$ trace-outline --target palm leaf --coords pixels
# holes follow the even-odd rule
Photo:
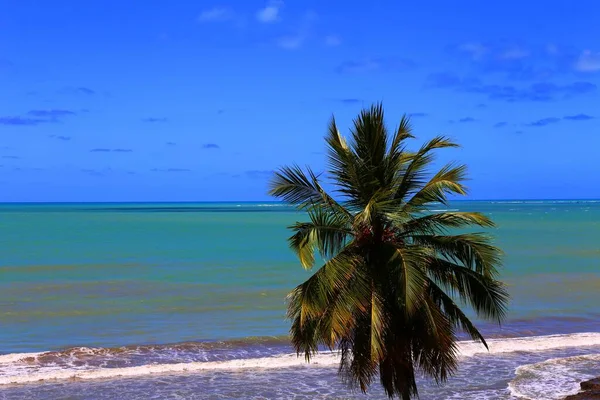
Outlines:
[[[470,269],[442,259],[431,259],[428,270],[433,280],[470,305],[480,317],[487,319],[493,320],[499,323],[505,319],[507,310],[506,306],[508,299],[508,293],[502,284],[491,277],[487,277]]]
[[[484,337],[457,305],[452,298],[445,293],[434,281],[428,278],[428,285],[427,285],[429,297],[443,310],[443,312],[454,325],[455,326],[460,328],[467,333],[468,333],[473,340],[480,341],[488,350],[488,346]]]
[[[403,247],[393,247],[393,254],[390,258],[389,262],[395,266],[393,276],[397,278],[398,292],[398,299],[401,309],[409,316],[414,314],[423,298],[423,290],[426,278],[426,274],[423,268],[427,255],[420,247],[414,246],[405,246]]]
[[[439,136],[434,138],[420,148],[421,149],[411,157],[410,162],[403,174],[401,182],[397,190],[395,198],[399,200],[405,199],[408,194],[415,191],[420,187],[425,184],[426,168],[433,162],[434,158],[432,150],[441,148],[454,147],[459,147],[457,145],[448,139],[442,136]]]
[[[466,195],[466,189],[460,182],[465,180],[466,166],[462,165],[456,166],[452,164],[447,164],[426,183],[421,189],[417,191],[407,203],[407,207],[417,207],[434,202],[438,202],[447,205],[447,194],[455,194]]]
[[[311,222],[298,222],[288,228],[295,232],[288,240],[291,247],[298,257],[302,265],[306,269],[310,269],[314,265],[315,259],[315,252],[318,251],[323,258],[329,258],[339,253],[346,245],[349,237],[353,234],[346,215],[329,212],[324,208],[314,207],[307,211]]]
[[[411,238],[415,244],[428,247],[434,250],[450,261],[461,263],[468,268],[485,277],[494,277],[498,274],[497,266],[501,264],[501,258],[502,252],[496,247],[490,244],[491,237],[481,233],[468,233],[470,234],[450,235],[412,235]]]
[[[292,320],[291,335],[292,343],[298,354],[304,353],[307,360],[316,352],[319,343],[332,347],[346,331],[353,326],[354,310],[365,310],[370,300],[370,292],[361,257],[346,249],[327,262],[310,278],[302,284],[296,287],[288,296],[288,318]]]
[[[451,228],[457,228],[475,226],[490,228],[495,226],[492,220],[483,214],[474,212],[460,212],[448,211],[422,216],[406,221],[406,215],[411,215],[406,212],[391,213],[386,216],[390,219],[402,223],[402,232],[405,236],[426,234],[424,235],[435,235],[445,233]]]

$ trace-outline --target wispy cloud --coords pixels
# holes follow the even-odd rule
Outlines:
[[[306,35],[300,32],[299,34],[280,37],[277,41],[278,46],[284,49],[293,50],[301,47],[306,39]]]
[[[202,146],[203,149],[219,149],[220,147],[220,146],[214,143],[207,143]]]
[[[296,27],[291,29],[289,33],[280,37],[276,40],[276,44],[280,47],[287,50],[294,50],[300,48],[312,34],[314,25],[317,19],[317,14],[311,11],[309,11],[304,14]]]
[[[428,75],[426,85],[427,87],[436,88],[458,88],[462,89],[467,88],[479,83],[479,81],[474,79],[463,78],[454,73],[448,72],[439,72]]]
[[[502,128],[507,126],[508,124],[507,122],[503,121],[502,122],[498,122],[493,125],[494,128]]]
[[[106,175],[106,173],[110,171],[110,169],[100,170],[96,169],[92,169],[84,168],[86,169],[81,169],[80,171],[86,174],[93,176],[101,177]]]
[[[146,118],[142,119],[143,122],[152,123],[163,123],[168,121],[169,120],[165,117],[148,117],[150,118]]]
[[[481,94],[486,96],[491,100],[500,100],[509,102],[528,101],[551,101],[590,93],[598,90],[595,83],[579,81],[564,85],[560,85],[548,82],[539,82],[522,86],[486,84],[476,78],[464,77],[459,76],[450,72],[443,72],[429,75],[426,86],[431,88],[448,89],[468,93]]]
[[[125,153],[129,153],[133,151],[132,149],[117,148],[113,149],[109,148],[93,148],[95,149],[91,149],[90,152],[109,153],[107,152]]]
[[[46,170],[46,168],[38,167],[15,167],[11,169],[14,171],[42,171]]]
[[[549,118],[545,118],[526,124],[527,126],[536,127],[542,127],[558,123],[561,119],[560,118],[552,117],[547,117]]]
[[[407,115],[411,118],[419,118],[426,117],[430,114],[422,112],[413,112],[415,113],[410,113]]]
[[[594,117],[586,114],[578,114],[574,115],[564,116],[563,119],[573,121],[582,121],[594,119]]]
[[[362,99],[354,98],[341,98],[343,99],[338,99],[339,102],[344,104],[349,105],[360,104],[364,102]]]
[[[125,174],[128,175],[134,175],[135,173],[134,171],[124,170],[120,170],[109,167],[94,169],[90,168],[86,168],[79,170],[82,172],[89,175],[99,177],[111,175]]]
[[[76,112],[70,110],[62,109],[55,109],[41,110],[30,110],[27,114],[31,116],[37,117],[57,119],[62,117],[76,115]]]
[[[153,172],[167,172],[171,173],[186,172],[191,172],[191,169],[183,168],[154,168],[150,170]]]
[[[375,71],[381,67],[381,62],[374,60],[363,60],[361,61],[346,61],[341,64],[336,68],[336,72],[343,74],[359,73]]]
[[[472,59],[477,61],[483,58],[489,51],[488,47],[478,42],[467,42],[469,43],[464,43],[457,46],[457,50],[468,55]]]
[[[491,74],[500,75],[507,79],[520,81],[527,80],[531,81],[547,79],[559,74],[565,74],[571,72],[573,68],[573,63],[578,54],[571,48],[559,48],[555,45],[536,45],[514,42],[500,41],[484,42],[470,42],[448,47],[451,52],[467,61],[470,68],[479,75],[484,74]]]
[[[280,20],[280,10],[283,5],[282,1],[273,0],[268,3],[268,5],[261,9],[256,13],[256,18],[259,22],[264,23],[272,23]]]
[[[595,72],[600,71],[600,52],[593,52],[589,50],[586,50],[581,53],[574,66],[577,71],[584,72]]]
[[[213,8],[202,11],[197,18],[199,22],[205,23],[208,22],[222,22],[232,20],[234,17],[234,13],[230,8],[224,7],[213,7]]]
[[[337,46],[341,45],[342,42],[340,37],[336,35],[328,35],[327,37],[326,35],[324,42],[326,46],[334,47]]]
[[[96,92],[93,90],[89,88],[85,87],[79,87],[75,89],[80,93],[82,93],[88,95],[94,95]]]
[[[76,95],[77,94],[82,95],[91,96],[96,94],[96,91],[90,88],[81,86],[76,87],[70,86],[69,86],[62,89],[61,92],[67,94],[72,94]]]
[[[475,118],[471,117],[465,117],[458,120],[459,123],[469,123],[477,121]]]
[[[521,47],[517,46],[513,46],[507,48],[503,50],[498,53],[497,58],[501,60],[519,60],[527,58],[531,55],[530,51]]]
[[[414,68],[416,65],[413,60],[390,58],[373,58],[371,59],[345,61],[336,67],[336,72],[341,74],[364,73],[378,71],[402,71]]]
[[[174,146],[177,144],[174,142],[166,142],[166,145],[169,146]]]
[[[4,159],[19,159],[22,157],[11,155],[5,155],[0,158]]]
[[[34,126],[42,124],[61,122],[62,118],[78,114],[75,111],[63,109],[49,109],[47,110],[35,109],[27,112],[25,116],[10,116],[0,117],[0,125],[25,126]]]
[[[54,135],[49,135],[49,137],[59,140],[64,141],[70,141],[71,139],[71,137],[70,136]]]
[[[251,178],[260,179],[262,179],[267,178],[272,176],[274,172],[273,170],[247,170],[249,171],[245,171],[245,175]]]
[[[7,116],[5,117],[0,117],[0,125],[23,126],[34,126],[45,123],[51,123],[57,121],[37,118],[33,118],[16,116]]]
[[[531,54],[530,50],[515,44],[485,44],[478,42],[470,42],[461,44],[456,47],[457,51],[466,55],[475,61],[482,61],[485,59],[508,60],[515,60],[524,59],[530,56]]]

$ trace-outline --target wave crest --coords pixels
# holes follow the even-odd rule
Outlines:
[[[186,343],[175,345],[151,346],[133,346],[110,349],[78,347],[56,352],[10,354],[0,356],[0,385],[22,384],[69,379],[108,379],[120,377],[146,376],[160,374],[175,374],[222,370],[259,369],[274,369],[306,366],[311,367],[336,366],[339,362],[338,352],[323,352],[314,357],[310,364],[306,364],[304,357],[293,354],[276,354],[284,349],[280,345],[270,346],[281,343],[278,338],[265,341],[262,346],[244,346],[245,341],[206,343]],[[600,346],[600,333],[577,333],[579,334],[558,335],[488,340],[489,353],[496,354],[515,352],[534,352],[571,347]],[[461,357],[469,357],[488,352],[480,343],[463,341],[458,344]]]
[[[580,388],[580,382],[597,376],[600,362],[600,354],[585,355],[561,358],[555,358],[533,364],[523,365],[517,368],[515,372],[516,376],[509,384],[509,389],[512,395],[519,398],[531,400],[545,400],[564,399],[564,397],[579,392]]]

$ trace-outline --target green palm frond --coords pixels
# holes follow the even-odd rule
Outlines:
[[[468,303],[481,318],[493,320],[499,323],[505,319],[507,310],[506,306],[508,299],[508,293],[504,285],[491,277],[483,275],[463,266],[441,259],[434,259],[430,261],[428,270],[434,281],[447,289],[451,294],[456,295],[464,302]]]
[[[381,104],[372,106],[369,110],[364,110],[360,113],[359,117],[354,120],[354,125],[351,131],[353,142],[353,148],[358,158],[371,167],[377,168],[381,166],[384,160],[387,150],[388,133],[385,124],[383,108]]]
[[[495,226],[492,220],[488,217],[480,213],[472,212],[465,212],[447,211],[426,215],[411,219],[407,221],[405,216],[409,213],[404,212],[394,213],[390,213],[386,216],[391,220],[402,222],[403,236],[428,234],[426,235],[436,235],[446,233],[451,228],[457,228],[475,226],[490,228]]]
[[[364,177],[360,175],[360,162],[355,154],[351,150],[343,137],[338,130],[334,119],[332,118],[326,138],[328,159],[329,173],[334,181],[338,186],[338,191],[349,200],[359,201],[364,199],[361,197],[364,193],[363,185]]]
[[[349,219],[346,214],[330,212],[323,208],[314,207],[307,211],[311,222],[299,222],[289,227],[294,233],[289,239],[290,246],[297,255],[303,267],[309,269],[313,267],[315,260],[315,252],[318,251],[323,258],[329,258],[339,253],[345,246],[350,237],[353,235]]]
[[[404,311],[408,316],[412,315],[419,309],[419,305],[423,300],[423,288],[425,284],[426,277],[424,260],[427,260],[427,252],[417,246],[401,246],[393,248],[393,254],[389,259],[389,263],[392,269],[390,276],[397,277],[397,293],[400,309]]]
[[[448,197],[465,195],[466,166],[452,163],[432,172],[435,150],[458,146],[444,136],[435,137],[415,151],[408,150],[408,139],[414,138],[409,118],[403,116],[397,129],[387,130],[381,103],[362,111],[354,122],[347,142],[341,134],[333,117],[325,139],[327,146],[327,182],[333,186],[335,195],[328,194],[321,183],[321,177],[308,168],[294,166],[281,168],[272,179],[270,193],[306,212],[309,220],[289,226],[293,233],[288,242],[304,268],[311,269],[318,253],[326,262],[307,280],[295,288],[288,296],[288,318],[292,321],[290,335],[295,350],[309,361],[322,345],[341,351],[339,373],[346,383],[365,392],[377,375],[387,395],[408,400],[418,396],[416,374],[424,374],[441,384],[457,369],[457,331],[464,331],[473,339],[487,346],[484,338],[460,307],[470,306],[479,317],[501,322],[506,318],[508,294],[503,284],[497,280],[502,253],[485,233],[460,233],[455,230],[477,226],[486,229],[494,227],[493,221],[482,213],[460,211],[432,212],[432,204],[448,204]]]
[[[488,347],[487,343],[482,335],[454,301],[454,300],[432,280],[428,277],[427,282],[428,294],[431,299],[454,326],[459,328],[470,335],[473,340],[480,341],[487,349]]]
[[[421,306],[422,311],[418,315],[416,326],[419,328],[412,347],[415,362],[420,368],[424,372],[435,379],[437,383],[445,382],[449,375],[455,371],[457,367],[457,356],[458,350],[456,342],[456,338],[452,322],[430,297],[425,296]]]
[[[350,218],[351,214],[323,189],[318,180],[318,176],[309,168],[307,168],[308,176],[299,166],[295,165],[290,167],[283,167],[278,171],[276,171],[273,178],[270,183],[269,195],[281,198],[286,202],[295,205],[300,209],[306,209],[310,207],[321,206],[329,208],[332,212],[345,214]]]
[[[316,351],[320,343],[332,347],[341,340],[345,334],[355,326],[355,316],[354,310],[366,310],[371,299],[369,286],[363,259],[346,248],[336,256],[324,264],[313,276],[293,290],[288,296],[288,318],[292,320],[291,339],[298,353],[304,353],[308,361]]]
[[[415,244],[428,247],[434,250],[446,258],[454,262],[457,262],[483,276],[492,278],[496,276],[498,272],[497,268],[501,263],[501,251],[496,247],[490,244],[490,236],[480,233],[468,233],[470,234],[450,235],[412,235],[411,238]]]
[[[430,203],[437,202],[447,205],[448,201],[446,195],[453,194],[466,195],[466,188],[460,182],[465,180],[466,166],[462,165],[456,166],[452,164],[447,164],[437,173],[421,188],[414,194],[410,200],[406,203],[408,207],[419,207]]]
[[[396,192],[396,199],[405,200],[406,196],[415,191],[420,187],[424,185],[427,174],[427,169],[434,160],[433,150],[437,149],[453,147],[459,146],[444,136],[439,136],[434,138],[422,146],[420,150],[410,157],[410,161],[403,174],[401,182]]]
[[[397,159],[405,150],[403,144],[406,139],[411,139],[415,137],[412,134],[412,129],[411,125],[410,120],[406,115],[403,115],[400,122],[398,127],[391,142],[388,157]]]

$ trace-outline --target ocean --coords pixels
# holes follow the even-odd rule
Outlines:
[[[293,353],[286,336],[290,325],[285,319],[285,295],[312,273],[302,269],[287,245],[287,226],[305,216],[281,203],[226,203],[0,204],[0,399],[335,399],[386,398],[376,382],[367,396],[348,390],[337,377],[337,354],[324,352],[308,365]],[[463,201],[450,204],[452,210],[480,211],[492,217],[499,226],[490,231],[506,254],[501,275],[512,295],[508,319],[502,327],[479,321],[482,331],[492,339],[489,352],[469,342],[462,342],[459,372],[441,387],[421,378],[421,399],[558,399],[577,391],[579,380],[600,375],[600,201],[579,200],[541,201]]]

